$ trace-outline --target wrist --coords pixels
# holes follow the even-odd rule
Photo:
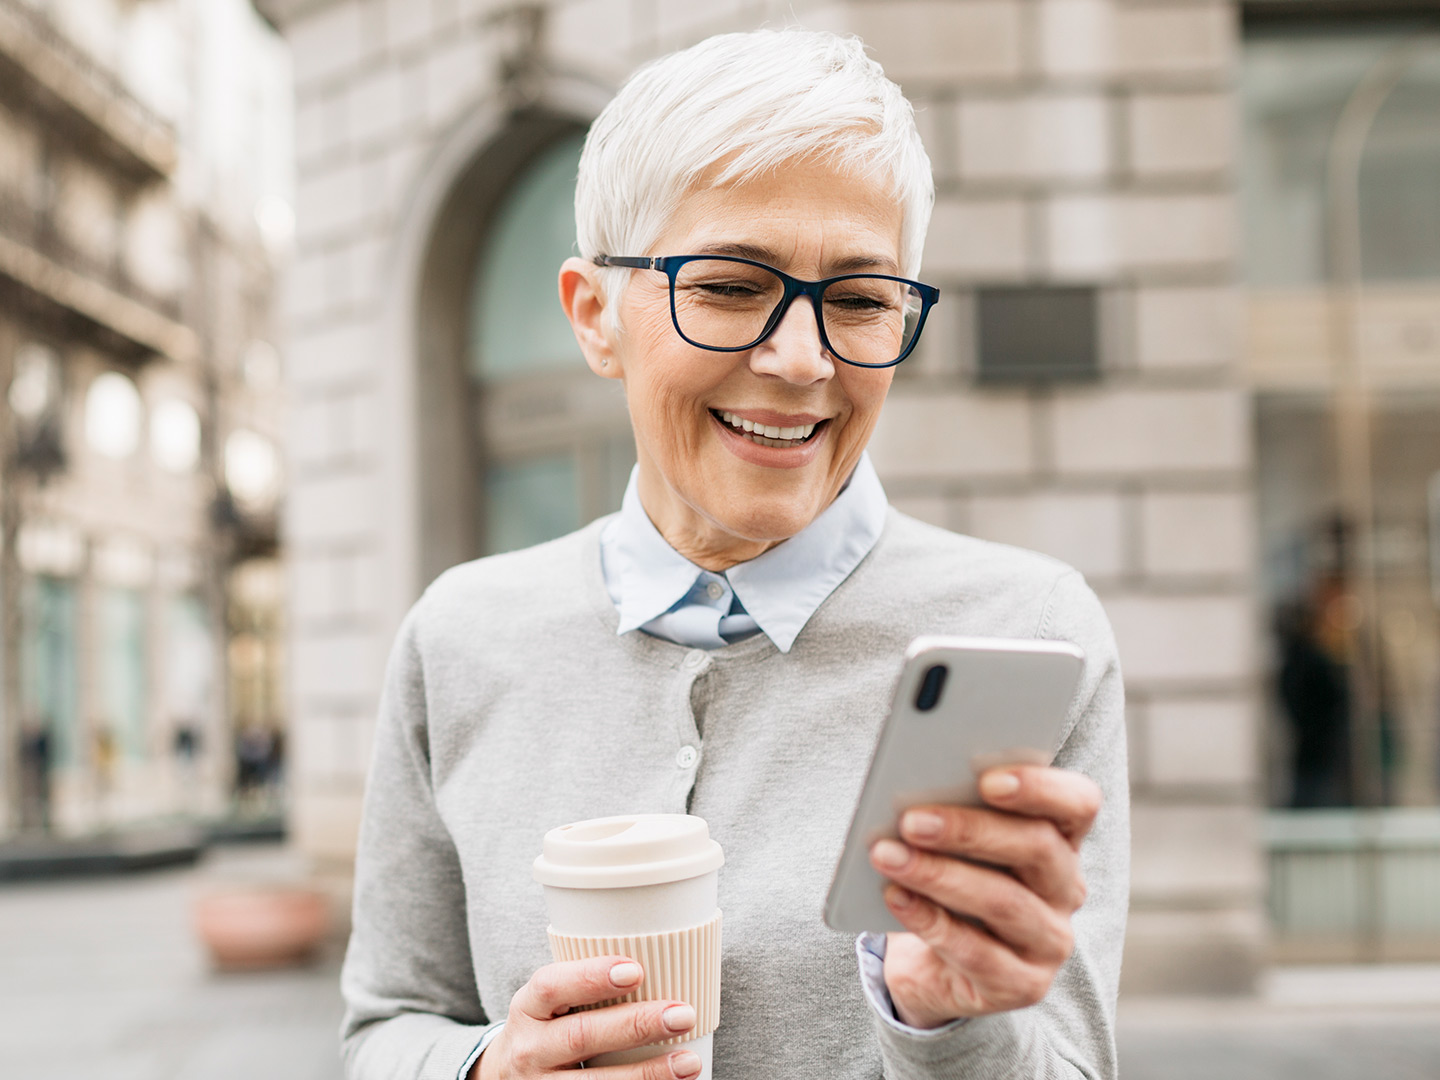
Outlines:
[[[503,1036],[503,1032],[492,1039],[489,1043],[481,1052],[467,1075],[467,1080],[499,1080],[497,1071],[498,1065],[498,1056],[495,1052],[496,1045]]]

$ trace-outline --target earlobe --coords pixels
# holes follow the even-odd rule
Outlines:
[[[560,303],[570,323],[587,364],[594,373],[607,378],[622,377],[621,367],[612,342],[606,332],[606,300],[597,280],[599,269],[581,258],[572,257],[565,260],[560,269],[558,283]]]

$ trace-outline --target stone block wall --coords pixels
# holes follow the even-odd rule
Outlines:
[[[958,310],[938,320],[921,362],[898,378],[874,445],[875,460],[897,505],[941,525],[1055,554],[1083,571],[1106,603],[1119,640],[1129,699],[1134,817],[1134,894],[1125,979],[1129,988],[1242,989],[1255,977],[1263,950],[1262,863],[1257,834],[1256,634],[1250,400],[1239,378],[1233,75],[1238,45],[1237,14],[1230,3],[1089,0],[955,4],[918,1],[837,6],[837,23],[864,36],[921,111],[940,189],[923,272]],[[1103,376],[1095,384],[992,390],[975,385],[971,296],[976,288],[1018,282],[1099,287]],[[948,36],[990,35],[975,59]],[[919,55],[903,57],[907,39],[923,32],[931,41]]]
[[[1135,889],[1126,979],[1131,988],[1242,989],[1253,981],[1263,941],[1257,825],[1256,651],[1249,399],[1239,382],[1232,92],[1239,26],[1230,0],[713,0],[705,5],[629,0],[554,0],[538,37],[544,72],[613,88],[637,62],[718,31],[790,22],[860,34],[916,104],[940,188],[922,275],[944,290],[922,350],[899,377],[872,449],[894,503],[950,527],[1050,552],[1084,570],[1111,612],[1127,674],[1135,803]],[[296,56],[299,251],[288,285],[291,486],[287,537],[292,559],[296,835],[309,853],[340,866],[351,853],[383,661],[397,621],[421,584],[413,559],[415,459],[392,372],[418,367],[412,344],[387,337],[383,315],[397,290],[417,288],[399,255],[416,218],[417,192],[444,180],[448,150],[469,113],[495,105],[503,64],[528,26],[511,6],[480,0],[337,0],[331,3],[271,4]],[[1089,284],[1100,288],[1104,378],[1091,385],[982,390],[974,381],[973,289],[1017,282]]]

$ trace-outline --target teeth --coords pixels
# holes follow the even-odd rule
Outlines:
[[[809,424],[783,428],[775,425],[763,425],[737,416],[727,411],[720,411],[721,418],[736,429],[749,433],[752,441],[768,446],[783,447],[801,440],[808,439],[815,429],[816,424]]]

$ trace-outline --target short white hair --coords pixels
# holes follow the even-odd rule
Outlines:
[[[821,160],[844,172],[883,184],[902,207],[901,274],[917,275],[934,197],[930,163],[915,124],[913,107],[856,37],[789,28],[722,34],[638,68],[592,124],[580,159],[575,202],[578,248],[582,257],[685,254],[649,251],[667,227],[685,194],[703,181],[717,186],[759,178],[797,160]],[[632,272],[613,268],[602,272],[602,287],[612,302],[610,315]]]

